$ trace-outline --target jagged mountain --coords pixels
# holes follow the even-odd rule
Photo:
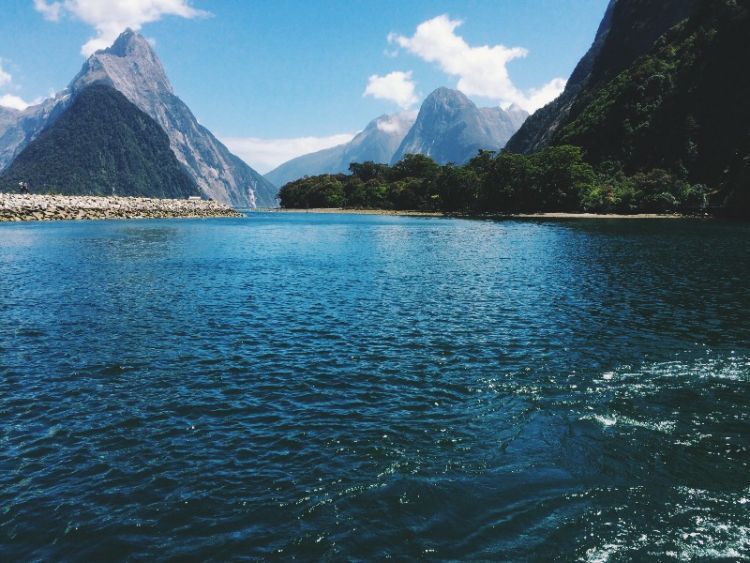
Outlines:
[[[365,129],[356,135],[350,142],[292,159],[266,174],[266,179],[278,186],[282,186],[289,182],[303,177],[329,173],[347,172],[350,163],[371,161],[379,163],[389,163],[396,150],[416,119],[416,112],[407,111],[399,113],[381,116],[369,123]]]
[[[204,127],[199,124],[188,107],[174,93],[165,71],[153,49],[146,39],[131,30],[125,30],[110,48],[97,52],[88,59],[67,89],[37,105],[20,112],[4,111],[0,116],[0,170],[5,169],[21,151],[46,128],[52,126],[65,112],[80,93],[93,84],[103,83],[119,91],[130,101],[156,121],[169,137],[170,145],[178,161],[184,166],[203,194],[236,207],[275,206],[276,188],[262,176],[233,154]]]
[[[0,177],[0,188],[13,191],[20,181],[28,182],[34,192],[41,193],[51,192],[72,195],[109,195],[178,198],[200,194],[196,184],[176,158],[170,147],[168,136],[156,122],[130,102],[119,92],[104,84],[94,84],[80,93],[66,112],[26,147]]]
[[[188,107],[175,94],[160,61],[147,40],[131,30],[125,30],[110,48],[97,52],[88,59],[79,73],[70,84],[69,90],[75,96],[93,83],[104,83],[113,87],[158,123],[168,135],[172,149],[180,162],[184,165],[203,193],[214,199],[240,207],[271,206],[275,204],[276,188],[231,152],[204,127],[199,124]]]
[[[492,108],[479,108],[461,92],[445,88],[438,88],[426,98],[421,107],[415,123],[392,157],[391,163],[399,161],[405,154],[416,153],[429,156],[441,165],[449,162],[463,164],[476,155],[479,150],[498,150],[503,148],[527,114],[517,107],[513,107],[510,113],[498,107]]]
[[[557,98],[530,116],[505,146],[508,151],[528,154],[549,145],[557,131],[576,116],[582,109],[581,98],[586,98],[652,48],[656,40],[665,32],[690,14],[697,0],[610,0],[591,47],[579,62],[570,77],[562,94]]]

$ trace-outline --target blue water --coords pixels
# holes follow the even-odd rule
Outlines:
[[[750,558],[750,225],[690,220],[618,221],[479,221],[433,218],[255,213],[244,219],[0,224],[0,560],[51,560],[292,558],[341,560],[374,558],[587,560]]]

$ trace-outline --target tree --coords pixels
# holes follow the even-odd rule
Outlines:
[[[350,163],[349,168],[352,175],[358,178],[365,183],[371,180],[385,177],[389,169],[388,165],[384,164],[376,163],[372,161],[367,161],[363,163]]]
[[[450,164],[441,168],[436,180],[436,189],[439,200],[440,208],[447,211],[467,211],[473,209],[476,205],[479,189],[479,178],[476,172],[470,167],[460,167]]]
[[[389,180],[394,181],[403,180],[407,178],[418,178],[430,181],[435,178],[439,170],[439,166],[435,161],[428,157],[420,154],[406,154],[403,158],[390,169]]]

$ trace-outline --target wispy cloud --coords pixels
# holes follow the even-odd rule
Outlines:
[[[380,117],[376,123],[377,128],[385,133],[405,135],[415,122],[418,112],[415,110],[407,110],[399,113]]]
[[[0,95],[0,106],[1,106],[18,110],[23,110],[32,105],[38,104],[43,100],[37,99],[31,102],[28,102],[21,98],[21,97],[9,94]]]
[[[1,58],[0,61],[0,87],[8,85],[12,82],[12,75],[3,69]]]
[[[28,102],[16,95],[6,93],[4,94],[0,93],[0,106],[19,110],[23,110],[32,105],[41,101],[41,99],[34,100],[33,102]],[[3,60],[0,58],[0,88],[14,90],[18,90],[18,85],[14,84],[13,77],[10,73],[3,68]]]
[[[557,77],[541,87],[525,92],[516,87],[510,77],[507,66],[510,61],[527,56],[528,52],[525,48],[500,45],[470,46],[463,37],[457,35],[456,30],[463,22],[459,20],[452,20],[446,15],[441,15],[419,24],[411,37],[391,33],[388,37],[389,43],[394,44],[428,62],[435,63],[443,72],[458,79],[457,88],[468,95],[474,95],[492,99],[503,105],[515,103],[531,113],[559,95],[564,87],[565,80]]]
[[[81,53],[87,57],[97,50],[110,46],[121,32],[128,28],[138,31],[145,24],[157,21],[166,16],[172,16],[190,19],[208,16],[209,13],[192,7],[189,0],[34,0],[34,7],[46,20],[58,22],[66,15],[91,25],[96,31],[96,35],[82,46]]]
[[[249,137],[227,137],[220,139],[229,149],[259,172],[264,174],[272,170],[281,164],[293,158],[349,142],[355,134],[345,133],[322,137],[307,137],[268,139]]]
[[[369,77],[367,86],[363,95],[394,102],[403,109],[408,109],[418,102],[419,100],[415,92],[416,85],[412,78],[412,72],[395,71],[383,76],[373,75]]]

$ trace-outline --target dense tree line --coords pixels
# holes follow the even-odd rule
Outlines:
[[[291,208],[344,207],[455,212],[461,213],[568,212],[699,212],[706,209],[708,202],[708,189],[702,185],[691,185],[678,175],[659,169],[627,176],[617,164],[609,161],[595,167],[585,161],[582,149],[566,145],[547,148],[529,156],[504,152],[481,151],[465,165],[439,165],[426,156],[409,154],[393,166],[370,162],[350,164],[350,174],[330,174],[304,178],[284,185],[279,194],[281,207]]]

